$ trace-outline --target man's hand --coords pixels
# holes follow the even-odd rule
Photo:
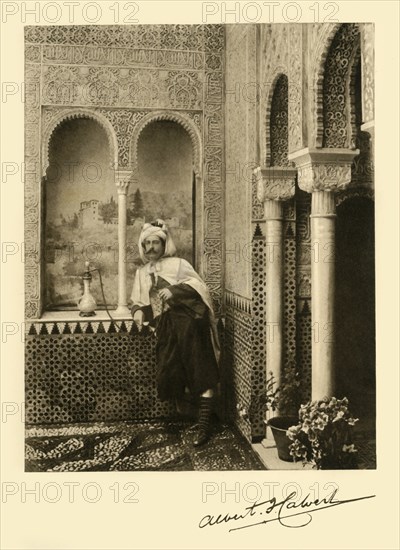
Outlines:
[[[162,288],[159,292],[160,297],[165,301],[169,299],[173,296],[171,291],[169,289],[165,288],[163,290]]]
[[[143,326],[143,322],[144,314],[142,310],[137,310],[134,314],[133,319],[136,324],[139,331],[141,331],[141,330]]]

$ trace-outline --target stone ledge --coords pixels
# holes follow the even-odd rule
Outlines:
[[[40,318],[31,320],[29,322],[79,322],[112,321],[108,315],[106,310],[97,310],[95,315],[90,317],[83,317],[79,315],[79,310],[64,310],[62,311],[50,311],[44,312]],[[132,316],[124,314],[122,315],[117,313],[115,309],[109,310],[112,318],[117,321],[121,320],[132,321]]]
[[[277,449],[274,440],[266,438],[261,443],[253,444],[252,443],[252,447],[268,470],[312,470],[312,466],[310,465],[303,466],[302,462],[287,462],[282,460],[278,458]]]

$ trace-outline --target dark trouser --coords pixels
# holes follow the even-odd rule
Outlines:
[[[210,326],[207,318],[196,319],[192,317],[182,308],[177,308],[170,309],[162,314],[157,329],[157,343],[156,347],[158,392],[160,399],[164,400],[172,398],[178,398],[183,395],[185,387],[188,387],[191,393],[196,396],[217,385],[219,378],[218,367],[212,345],[210,333]]]

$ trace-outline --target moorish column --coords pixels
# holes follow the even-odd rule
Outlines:
[[[294,161],[298,168],[298,182],[301,189],[312,194],[311,215],[311,303],[312,325],[312,400],[317,400],[334,395],[334,356],[335,334],[334,302],[335,294],[335,221],[336,217],[335,198],[335,192],[345,189],[351,181],[351,165],[355,156],[359,154],[359,150],[338,149],[328,148],[311,150],[307,148],[289,155],[289,159]]]
[[[132,173],[129,171],[116,171],[116,184],[118,196],[118,304],[115,313],[122,316],[129,316],[130,314],[127,304],[127,275],[126,252],[127,213],[127,193]]]
[[[258,168],[254,171],[257,182],[257,198],[264,206],[266,241],[266,346],[267,375],[272,370],[277,387],[280,386],[282,367],[283,345],[283,280],[284,276],[283,255],[283,201],[292,198],[295,192],[295,184],[296,170],[283,168]]]

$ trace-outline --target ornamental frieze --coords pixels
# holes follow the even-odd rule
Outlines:
[[[223,25],[162,25],[89,25],[79,26],[75,25],[65,26],[25,26],[25,42],[32,44],[41,44],[92,45],[106,47],[118,47],[145,48],[200,51],[205,49],[210,50],[222,51],[224,43]]]
[[[43,104],[77,105],[122,106],[141,108],[162,108],[201,109],[203,85],[200,72],[183,72],[148,69],[141,70],[105,67],[65,66],[50,65],[43,67]]]
[[[204,67],[204,55],[202,52],[180,51],[157,50],[153,49],[115,48],[96,46],[70,46],[69,45],[43,45],[43,62],[50,64],[69,64],[119,66],[137,68],[154,68],[163,67],[192,70],[202,70]],[[29,46],[29,54],[33,57],[33,48],[39,49],[41,46]],[[39,62],[40,60],[40,49],[39,51]]]

